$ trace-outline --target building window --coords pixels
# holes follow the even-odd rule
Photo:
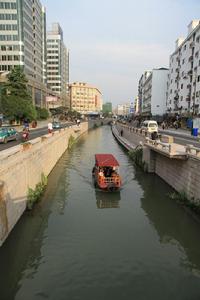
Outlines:
[[[181,84],[181,89],[183,89],[183,84]]]

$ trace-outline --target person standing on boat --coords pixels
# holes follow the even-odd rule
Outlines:
[[[99,176],[103,177],[104,175],[104,173],[102,167],[99,171]]]

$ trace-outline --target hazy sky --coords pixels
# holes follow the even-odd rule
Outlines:
[[[175,41],[178,37],[187,35],[187,26],[192,19],[200,19],[200,0],[103,0],[99,1],[95,0],[41,0],[42,4],[46,6],[47,14],[47,28],[53,22],[59,22],[64,32],[64,40],[66,45],[70,51],[70,82],[79,81],[83,81],[91,84],[99,88],[103,95],[104,102],[111,101],[114,105],[127,102],[133,100],[137,95],[138,81],[143,72],[153,68],[168,67],[169,55],[175,50]]]

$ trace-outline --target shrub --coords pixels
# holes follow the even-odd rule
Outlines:
[[[47,109],[46,108],[42,108],[38,107],[36,108],[37,110],[37,119],[41,120],[45,120],[49,117],[49,113]]]
[[[180,203],[186,207],[190,208],[193,211],[198,214],[200,214],[200,201],[199,199],[195,200],[193,198],[189,199],[185,191],[177,192],[175,191],[170,194],[169,193],[169,197],[179,203]]]
[[[35,189],[29,188],[28,188],[27,205],[27,209],[30,210],[33,208],[34,204],[38,202],[43,194],[48,181],[47,175],[46,177],[42,172],[41,177],[41,182],[37,183],[35,187]]]
[[[68,143],[68,149],[71,149],[72,147],[75,142],[75,138],[71,135],[70,135]]]

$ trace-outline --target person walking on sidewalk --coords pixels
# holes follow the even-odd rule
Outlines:
[[[161,125],[162,129],[164,130],[166,126],[165,123],[165,121],[163,121]]]
[[[48,133],[52,133],[53,129],[53,125],[52,122],[49,122],[48,125]]]
[[[178,128],[178,121],[176,119],[176,122],[175,120],[173,124],[175,129],[177,130]]]

